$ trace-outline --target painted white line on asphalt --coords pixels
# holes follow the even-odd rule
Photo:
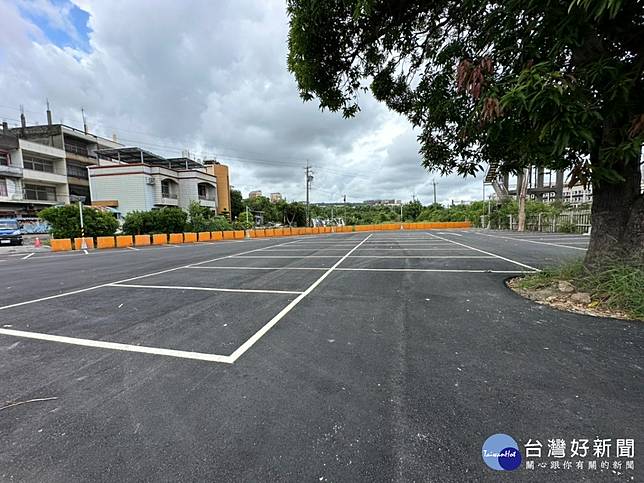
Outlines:
[[[263,259],[282,258],[293,259],[293,258],[297,259],[316,258],[338,258],[342,255],[264,255],[260,256],[256,255],[252,255],[250,256],[236,256],[233,258],[242,259]]]
[[[248,267],[226,266],[199,266],[197,267],[187,267],[190,269],[213,269],[220,270],[218,269],[237,270],[320,270],[325,271],[329,269],[329,267]]]
[[[404,268],[349,268],[337,267],[334,271],[354,271],[377,272],[436,272],[459,273],[506,273],[510,274],[517,273],[534,273],[534,270],[498,270],[476,269],[426,269]],[[283,270],[324,271],[329,268],[317,267],[243,267],[225,266],[217,267],[203,266],[201,267],[190,267],[196,269],[211,269],[234,270],[267,270],[276,271]]]
[[[510,237],[480,233],[482,235],[490,237],[510,240],[515,241],[520,241],[530,243],[538,244],[571,249],[584,251],[588,250],[586,248],[570,246],[556,243],[552,243],[539,241],[528,240],[523,238],[515,237]]]
[[[127,248],[127,249],[135,251],[139,251],[139,249],[134,247],[129,246],[125,248]]]
[[[393,248],[382,248],[360,248],[359,252],[360,251],[385,251],[385,250],[389,251],[393,250],[400,251],[454,251],[455,249],[450,247],[444,247],[438,248],[434,247],[426,248],[409,248],[405,247]],[[457,251],[466,251],[463,249],[456,249]]]
[[[196,266],[234,257],[230,255],[219,257],[192,264],[180,266],[160,271],[150,273],[121,280],[106,283],[58,294],[20,302],[0,307],[0,310],[3,310],[44,301],[50,300],[71,295],[77,294],[102,288],[114,283],[124,283],[149,277],[159,275],[194,266]],[[242,254],[251,253],[262,249],[254,249],[239,253]],[[288,243],[280,243],[272,246],[280,246]]]
[[[299,251],[330,251],[328,250],[335,251],[346,251],[346,248],[276,248],[274,249],[267,249],[263,251],[268,252],[278,252]]]
[[[28,259],[34,255],[36,253],[31,253],[27,255],[21,258],[24,260]]]
[[[391,258],[400,259],[481,259],[498,258],[493,255],[488,255],[482,256],[478,255],[468,256],[470,255],[436,256],[431,256],[411,255],[407,256],[403,255],[394,255],[390,256],[386,255],[381,256],[377,255],[353,255],[348,258],[364,258],[387,259],[393,259]]]
[[[90,254],[89,253],[87,249],[83,249],[84,254],[86,255]]]
[[[150,347],[94,340],[76,338],[40,333],[0,328],[0,335],[2,335],[46,341],[64,343],[73,345],[114,350],[158,355],[212,362],[230,363],[234,362],[228,356],[168,349]]]
[[[535,273],[535,270],[496,270],[474,269],[424,269],[402,268],[337,268],[336,271],[357,271],[380,272],[435,272],[458,273],[502,273],[506,274],[523,273]]]
[[[298,295],[302,293],[301,291],[265,290],[261,289],[238,289],[220,288],[206,287],[184,286],[151,285],[129,284],[123,284],[113,283],[108,285],[108,287],[142,288],[146,289],[161,289],[184,290],[207,291],[222,292],[245,293],[254,293],[277,294],[296,294]]]
[[[291,302],[267,323],[230,355],[231,360],[234,362],[249,349],[265,334],[309,294],[337,268],[340,264],[366,241],[372,236],[370,235],[363,239],[331,267],[325,272],[301,294]]]
[[[451,240],[429,233],[427,234],[438,239],[450,241],[453,244],[457,245],[488,255],[492,256],[494,258],[498,258],[534,271],[541,271],[541,270],[526,264],[489,252],[480,249],[458,242]]]

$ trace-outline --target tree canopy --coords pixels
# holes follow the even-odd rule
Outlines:
[[[516,172],[529,165],[571,171],[571,182],[592,183],[597,202],[593,214],[599,234],[607,234],[628,246],[642,244],[644,229],[644,202],[640,193],[640,155],[644,134],[644,2],[621,0],[508,0],[500,3],[478,0],[404,0],[393,2],[385,0],[288,0],[290,20],[288,67],[295,77],[303,100],[318,99],[320,107],[352,117],[358,113],[361,92],[369,91],[392,110],[404,114],[417,129],[423,166],[442,173],[476,174],[489,162],[498,163],[503,171]],[[613,210],[611,221],[605,215]]]

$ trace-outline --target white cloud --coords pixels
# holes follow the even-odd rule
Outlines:
[[[232,183],[246,194],[251,189],[282,192],[290,199],[304,199],[304,171],[307,158],[316,171],[312,197],[314,201],[339,200],[345,193],[351,201],[376,198],[410,199],[414,193],[425,203],[431,202],[433,176],[420,167],[416,138],[408,123],[368,96],[363,100],[361,113],[354,119],[346,120],[339,114],[320,112],[315,102],[303,103],[298,96],[295,82],[286,69],[287,19],[283,2],[255,0],[205,2],[199,1],[123,1],[78,0],[73,2],[90,14],[89,52],[50,44],[35,25],[21,17],[17,8],[0,0],[0,28],[10,29],[16,41],[0,49],[0,90],[4,93],[0,115],[10,119],[19,117],[6,103],[25,104],[29,122],[44,122],[44,100],[49,97],[56,120],[80,126],[80,107],[86,108],[90,128],[107,137],[115,133],[123,143],[143,146],[163,154],[177,155],[186,147],[199,157],[216,156],[231,166]],[[439,201],[480,198],[480,181],[448,177],[438,179]],[[39,8],[48,2],[33,0],[28,8]],[[56,13],[43,6],[43,15],[53,19]],[[59,28],[69,28],[64,18]]]

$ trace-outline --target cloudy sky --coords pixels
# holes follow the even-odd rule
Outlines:
[[[362,101],[362,112],[355,119],[345,120],[341,115],[320,111],[315,101],[304,104],[298,96],[295,81],[286,69],[287,18],[282,0],[147,0],[0,0],[0,118],[15,126],[19,121],[19,106],[23,104],[28,124],[45,123],[46,98],[50,101],[54,121],[82,128],[81,107],[85,110],[90,131],[110,138],[114,133],[120,142],[170,156],[178,156],[186,149],[198,159],[215,158],[231,166],[231,183],[247,196],[249,190],[260,189],[265,193],[280,192],[290,200],[303,200],[305,195],[304,168],[308,159],[315,176],[311,198],[313,202],[340,201],[346,193],[348,201],[381,198],[411,199],[414,195],[427,205],[433,198],[432,180],[436,178],[438,201],[481,199],[483,180],[455,176],[439,177],[420,168],[416,136],[407,122],[367,96]]]

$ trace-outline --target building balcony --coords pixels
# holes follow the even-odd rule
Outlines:
[[[55,172],[42,171],[27,169],[23,169],[23,176],[25,180],[31,180],[44,182],[58,184],[67,184],[68,182],[67,177],[65,173],[58,170],[53,171]]]
[[[155,195],[155,205],[164,206],[179,206],[178,196],[174,194],[168,193],[163,193],[160,195]]]
[[[199,196],[199,204],[202,206],[207,207],[216,208],[217,201],[216,198]]]
[[[6,165],[0,165],[0,176],[15,177],[22,177],[23,175],[23,168],[19,167],[20,166]]]
[[[19,199],[18,194],[14,194],[12,198],[17,201],[35,204],[41,204],[54,205],[66,203],[69,201],[67,196],[55,194],[49,194],[45,195],[41,194],[31,194],[25,191]]]

